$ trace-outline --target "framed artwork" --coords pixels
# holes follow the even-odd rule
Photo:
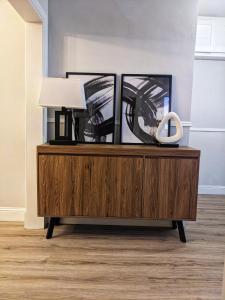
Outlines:
[[[104,73],[91,73],[71,72],[67,72],[66,75],[67,78],[74,77],[79,78],[83,82],[86,100],[87,107],[87,111],[82,114],[81,112],[76,115],[76,121],[75,125],[76,133],[76,140],[80,143],[114,143],[115,123],[115,107],[116,85],[116,74]]]
[[[171,99],[172,75],[154,75],[122,74],[121,93],[121,109],[120,132],[120,143],[125,144],[156,144],[155,135],[158,125],[163,118],[171,109]],[[170,122],[164,130],[164,135],[169,135],[170,131]]]

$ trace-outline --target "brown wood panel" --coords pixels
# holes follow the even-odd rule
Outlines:
[[[95,145],[85,144],[73,146],[56,146],[45,144],[37,147],[38,154],[64,154],[69,155],[67,154],[76,155],[103,155],[103,156],[107,155],[112,156],[112,155],[119,156],[142,156],[173,157],[200,157],[200,151],[190,147],[168,148],[161,148],[156,146],[138,145]]]
[[[141,217],[142,203],[142,196],[143,174],[143,158],[123,157],[118,157],[116,158],[110,158],[110,171],[108,179],[110,182],[107,183],[110,188],[108,215],[110,217]]]
[[[141,217],[142,186],[143,158],[126,157],[84,156],[50,155],[39,155],[39,170],[38,191],[39,189],[38,211],[40,216],[76,216],[105,217],[109,216],[116,217]]]
[[[73,164],[73,168],[74,172],[73,176],[76,180],[74,190],[73,199],[76,208],[74,214],[78,216],[86,216],[97,217],[95,216],[103,217],[107,216],[108,187],[106,183],[108,165],[107,158],[103,157],[99,157],[79,156],[72,156]]]
[[[166,219],[195,219],[196,215],[198,174],[199,157],[200,151],[187,147],[183,147],[176,149],[137,145],[98,145],[58,146],[43,145],[38,147],[38,212],[40,216],[73,216],[96,217],[114,217]]]
[[[68,215],[74,211],[74,204],[72,200],[73,188],[72,164],[72,160],[71,156],[39,155],[38,158],[38,216],[57,216]]]
[[[198,159],[165,158],[145,158],[145,171],[143,189],[143,217],[158,219],[196,219],[197,188],[198,178]]]
[[[126,157],[122,158],[118,157],[109,157],[101,156],[97,157],[91,156],[79,156],[80,165],[77,169],[77,176],[79,183],[77,186],[80,191],[74,196],[74,200],[76,203],[76,207],[80,207],[76,211],[76,215],[84,216],[99,217],[141,217],[142,186],[142,174],[143,170],[142,166],[143,160],[142,158],[134,158]],[[74,167],[77,163],[77,157],[73,157]],[[79,199],[79,205],[77,206],[76,199]]]

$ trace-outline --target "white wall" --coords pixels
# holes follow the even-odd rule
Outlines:
[[[0,215],[3,208],[6,207],[14,208],[12,207],[24,208],[25,204],[25,23],[6,0],[0,0],[0,64],[1,68],[0,77],[0,99],[1,103],[0,134],[1,139],[0,146]],[[19,210],[19,217],[22,217],[23,211]],[[12,215],[15,211],[11,210]]]
[[[200,0],[199,7],[199,15],[202,16],[223,17],[225,17],[225,1],[223,0]]]
[[[39,106],[38,101],[43,74],[42,61],[43,56],[42,41],[42,24],[28,23],[26,25],[26,181],[26,202],[25,225],[26,228],[38,228],[43,227],[43,218],[37,218],[37,175],[36,148],[38,144],[42,144],[43,140],[43,133],[42,129],[43,125],[43,109]]]
[[[43,22],[47,27],[47,0],[39,0],[44,7],[44,11],[38,0],[16,1],[13,0],[13,8],[9,5],[8,1],[0,0],[0,34],[2,43],[0,49],[0,61],[2,69],[0,92],[1,106],[3,109],[0,121],[1,138],[5,142],[0,143],[1,156],[0,159],[0,172],[1,177],[0,186],[0,221],[24,221],[26,228],[43,228],[44,220],[37,217],[37,193],[36,152],[36,145],[43,143],[44,128],[43,127],[43,110],[38,104],[38,99],[40,91],[40,86],[43,75],[47,73],[47,64],[42,57],[45,52],[47,37],[47,30],[43,33],[41,20],[38,16],[43,16]],[[31,22],[24,22],[19,15],[20,15]],[[26,18],[23,13],[26,12]]]
[[[193,63],[195,36],[195,26],[197,15],[197,0],[172,0],[168,1],[162,0],[144,0],[140,1],[134,0],[68,0],[64,1],[58,0],[49,0],[49,76],[65,76],[66,71],[108,72],[125,73],[140,73],[173,74],[173,100],[172,109],[178,112],[183,121],[190,121]],[[186,138],[186,144],[188,132]]]
[[[192,105],[192,127],[190,135],[190,145],[201,149],[202,152],[201,157],[200,180],[200,193],[206,193],[225,194],[225,83],[225,61],[217,60],[196,60],[194,64],[193,98]]]

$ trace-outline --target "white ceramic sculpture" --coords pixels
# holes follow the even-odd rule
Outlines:
[[[165,115],[163,119],[160,123],[157,129],[156,134],[156,138],[159,143],[175,143],[179,141],[183,136],[183,129],[179,116],[174,112],[170,112],[166,115]],[[174,120],[176,128],[176,134],[172,136],[167,137],[163,136],[160,136],[161,133],[164,128],[164,127],[169,120]]]

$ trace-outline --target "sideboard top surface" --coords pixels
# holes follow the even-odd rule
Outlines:
[[[111,155],[142,156],[163,156],[186,157],[199,158],[200,154],[199,150],[189,147],[170,148],[166,148],[149,145],[126,145],[104,144],[80,144],[73,146],[60,146],[45,144],[37,146],[37,153],[40,154],[78,155]]]

